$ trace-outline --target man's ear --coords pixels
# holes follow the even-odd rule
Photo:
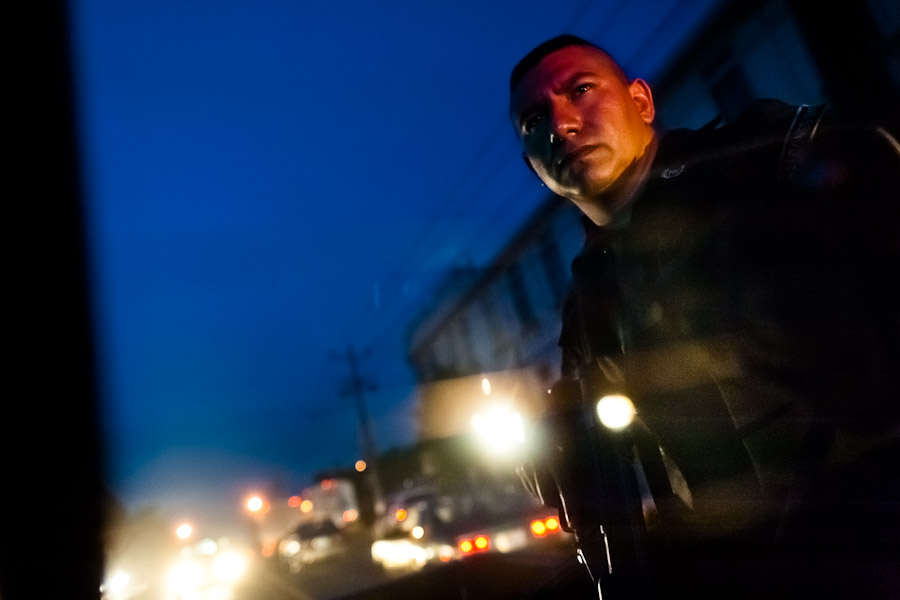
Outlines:
[[[629,85],[629,91],[634,102],[637,107],[640,114],[645,123],[652,124],[655,117],[655,108],[653,100],[651,88],[644,79],[636,78]]]

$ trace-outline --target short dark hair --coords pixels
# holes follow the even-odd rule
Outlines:
[[[560,49],[571,46],[587,46],[600,51],[608,56],[612,62],[616,62],[606,50],[580,37],[570,34],[562,34],[548,40],[535,47],[518,62],[512,71],[510,79],[510,94],[528,72],[536,66],[543,58]]]

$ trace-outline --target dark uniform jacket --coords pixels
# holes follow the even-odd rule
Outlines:
[[[753,531],[761,556],[775,549],[804,556],[900,556],[897,434],[900,405],[900,147],[881,130],[837,125],[823,108],[789,106],[777,101],[758,101],[730,125],[713,123],[697,131],[677,130],[663,135],[647,182],[627,211],[607,228],[586,222],[587,242],[572,264],[573,285],[565,304],[562,330],[563,376],[590,383],[587,395],[612,390],[626,392],[634,401],[639,419],[665,454],[669,484],[681,500],[691,525],[678,533],[693,540],[716,539]]]

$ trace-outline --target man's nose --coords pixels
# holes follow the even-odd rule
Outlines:
[[[573,108],[564,103],[560,103],[554,106],[551,114],[550,133],[550,137],[551,145],[560,145],[565,138],[576,134],[580,131],[581,125],[581,121],[577,113]]]

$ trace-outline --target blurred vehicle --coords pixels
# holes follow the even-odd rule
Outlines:
[[[338,554],[342,552],[346,546],[343,532],[336,526],[331,519],[315,522],[301,523],[294,531],[279,542],[278,550],[280,559],[287,565],[291,572],[297,573],[305,566]]]
[[[417,490],[395,497],[390,508],[376,525],[376,537],[371,546],[371,554],[373,562],[388,570],[419,570],[430,564],[449,561],[455,558],[453,538],[450,532],[453,514],[447,510],[445,500],[428,490]]]
[[[440,496],[427,492],[411,495],[404,502],[394,505],[380,525],[381,534],[371,545],[372,561],[388,569],[418,570],[428,565],[462,559],[473,554],[485,552],[498,552],[505,553],[528,549],[540,550],[550,545],[566,545],[571,543],[571,535],[564,533],[557,517],[549,514],[522,491],[518,491],[504,498],[493,496],[493,511],[481,505],[462,502],[468,509],[460,510],[459,497]]]
[[[208,538],[182,549],[179,559],[169,572],[168,587],[166,598],[173,600],[228,600],[233,597],[235,587],[244,577],[250,565],[252,553],[247,550],[233,546],[226,537],[215,540]]]
[[[299,494],[288,497],[276,497],[266,501],[259,498],[260,506],[257,510],[252,510],[251,514],[263,557],[283,560],[285,543],[289,543],[289,537],[296,536],[299,526],[315,529],[328,520],[332,525],[334,530],[359,530],[360,507],[356,487],[351,480],[343,477],[331,477],[322,480],[311,486],[304,488]],[[300,537],[310,537],[308,532]]]
[[[405,570],[414,571],[419,570],[431,564],[453,560],[455,556],[454,548],[449,539],[443,536],[427,534],[424,527],[418,526],[409,531],[399,529],[389,532],[380,539],[374,541],[371,547],[371,553],[373,562],[388,570]]]
[[[455,553],[460,558],[474,554],[486,552],[497,552],[504,553],[533,548],[539,548],[548,544],[569,544],[571,540],[568,534],[563,532],[559,519],[555,516],[525,515],[502,522],[471,530],[457,536],[455,542]]]
[[[348,478],[332,477],[320,481],[317,485],[308,487],[302,490],[300,504],[301,518],[315,522],[330,520],[336,529],[342,529],[356,522],[359,517],[359,504],[355,485]]]

